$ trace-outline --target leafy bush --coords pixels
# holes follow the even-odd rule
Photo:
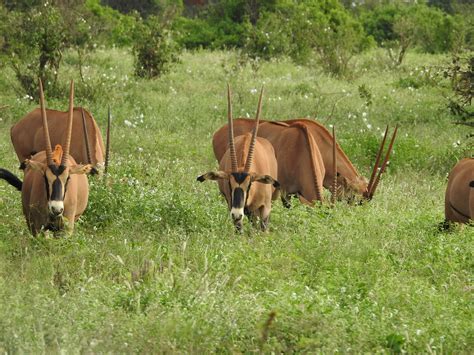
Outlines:
[[[367,47],[371,43],[367,39],[360,23],[356,20],[336,1],[327,1],[323,3],[319,1],[309,1],[298,4],[286,4],[279,7],[276,12],[264,12],[255,26],[247,25],[247,40],[245,48],[251,57],[259,57],[265,59],[288,55],[297,63],[307,63],[313,54],[326,71],[336,75],[347,75],[349,61],[354,54]]]
[[[191,19],[183,17],[178,17],[173,26],[176,36],[176,40],[180,46],[190,49],[203,48],[212,48],[217,38],[217,34],[215,30],[208,22],[203,19],[198,18],[194,19]]]
[[[62,59],[62,53],[67,46],[66,37],[66,27],[58,8],[51,6],[33,7],[25,13],[19,11],[3,12],[2,30],[4,43],[1,49],[1,54],[14,71],[17,78],[24,92],[30,96],[37,97],[37,78],[41,77],[50,95],[55,95],[58,91],[57,80],[58,72]]]
[[[135,57],[135,74],[140,77],[149,78],[157,77],[166,72],[172,64],[178,61],[178,47],[171,37],[169,31],[156,16],[149,16],[146,20],[142,20],[137,23],[133,48],[133,52]]]
[[[429,53],[438,53],[448,51],[459,45],[457,39],[464,28],[462,24],[458,24],[452,16],[445,13],[437,8],[429,7],[425,5],[405,5],[392,4],[388,5],[380,6],[371,11],[366,12],[360,17],[368,34],[374,38],[378,44],[388,49],[390,56],[395,64],[401,64],[408,48],[418,47],[423,51]]]

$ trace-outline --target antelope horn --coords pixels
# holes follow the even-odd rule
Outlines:
[[[61,162],[61,165],[66,166],[69,156],[70,147],[72,132],[73,119],[74,97],[74,82],[75,81],[71,80],[70,84],[69,107],[68,122],[66,134],[66,140],[64,146],[64,151]]]
[[[88,164],[92,164],[91,154],[91,150],[89,140],[87,128],[86,119],[84,114],[84,110],[85,109],[81,108],[82,121],[83,125],[84,136],[86,148],[87,162]]]
[[[262,103],[262,99],[264,90],[263,85],[262,87],[259,99],[258,104],[256,115],[256,121],[254,129],[253,129],[251,141],[248,153],[244,170],[244,172],[249,172],[252,163],[254,151],[257,135]]]
[[[43,86],[42,83],[41,79],[39,79],[40,99],[41,114],[42,116],[43,128],[45,144],[45,147],[47,159],[47,164],[49,165],[53,165],[53,156],[50,138],[47,118],[46,113],[44,98]]]
[[[105,161],[104,174],[106,174],[108,170],[109,161],[110,155],[110,137],[111,117],[111,113],[110,106],[109,104],[108,111],[107,127],[106,138],[106,152]]]
[[[367,197],[370,196],[370,192],[372,188],[380,161],[380,160],[385,143],[388,131],[388,125],[387,125],[384,136],[378,151],[374,167],[368,184],[367,191]]]
[[[336,143],[335,126],[333,125],[333,152],[333,182],[331,192],[331,203],[334,204],[336,200],[337,186],[337,166]]]
[[[232,115],[231,92],[230,85],[228,82],[227,86],[228,116],[228,131],[229,145],[230,153],[232,168],[232,172],[237,172],[238,168],[237,158],[236,153],[234,140],[233,121]]]
[[[385,170],[391,153],[396,136],[398,128],[398,125],[397,125],[392,136],[386,155],[384,161],[376,179],[375,179],[373,184],[369,193],[369,198],[370,200],[373,196],[375,192],[381,177]]]

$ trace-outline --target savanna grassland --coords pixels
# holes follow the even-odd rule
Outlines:
[[[61,77],[73,76],[77,80],[76,103],[90,109],[103,129],[109,103],[113,114],[112,167],[106,181],[91,176],[89,206],[77,225],[74,235],[68,238],[30,237],[22,214],[20,194],[6,183],[0,182],[0,351],[9,353],[54,352],[318,352],[468,352],[473,350],[473,227],[456,227],[448,232],[437,230],[444,217],[444,192],[448,172],[460,158],[474,155],[468,139],[469,127],[453,125],[444,97],[450,94],[450,84],[440,73],[449,57],[410,53],[402,67],[389,68],[384,51],[372,51],[354,59],[351,79],[330,78],[315,67],[300,67],[285,61],[261,64],[256,72],[250,65],[239,65],[233,52],[207,52],[185,53],[174,70],[156,80],[140,80],[133,78],[132,58],[125,50],[96,50],[84,72],[88,90],[79,81],[76,55],[66,52]],[[358,207],[340,201],[335,207],[308,208],[294,199],[292,209],[284,209],[280,201],[274,202],[269,233],[262,233],[245,223],[243,235],[235,234],[225,203],[214,182],[198,183],[195,177],[217,167],[210,144],[213,132],[226,122],[225,82],[233,86],[235,116],[254,116],[260,85],[265,84],[263,119],[311,117],[328,126],[335,124],[340,144],[363,176],[369,174],[385,124],[400,126],[392,160],[373,201]],[[3,66],[0,77],[0,104],[10,106],[0,111],[0,165],[21,175],[9,136],[10,126],[38,104],[17,94],[14,74]],[[62,99],[46,99],[49,108],[67,109],[67,81]]]

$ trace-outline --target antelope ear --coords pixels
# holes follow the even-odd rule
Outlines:
[[[34,171],[38,171],[44,173],[44,172],[46,169],[46,164],[32,160],[26,159],[24,162],[25,169],[26,168],[30,168]]]
[[[470,182],[469,186],[472,188],[474,188],[474,180]]]
[[[227,179],[229,178],[229,174],[225,172],[221,171],[216,171],[218,172],[209,172],[205,174],[198,177],[197,176],[197,181],[202,182],[206,180],[210,180]]]
[[[272,185],[276,188],[280,187],[280,186],[279,182],[268,175],[262,175],[252,174],[251,177],[251,181],[259,182],[265,184],[274,184]]]
[[[92,167],[92,165],[88,164],[86,165],[75,165],[70,167],[69,169],[69,173],[70,175],[77,174],[87,174],[91,171]]]

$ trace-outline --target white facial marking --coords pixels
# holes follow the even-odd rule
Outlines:
[[[64,202],[62,201],[57,201],[53,200],[48,202],[48,206],[50,213],[56,215],[60,215],[63,213],[64,209]]]
[[[244,213],[244,209],[243,207],[241,208],[232,207],[230,214],[231,214],[231,218],[235,221],[237,221],[243,218]]]

